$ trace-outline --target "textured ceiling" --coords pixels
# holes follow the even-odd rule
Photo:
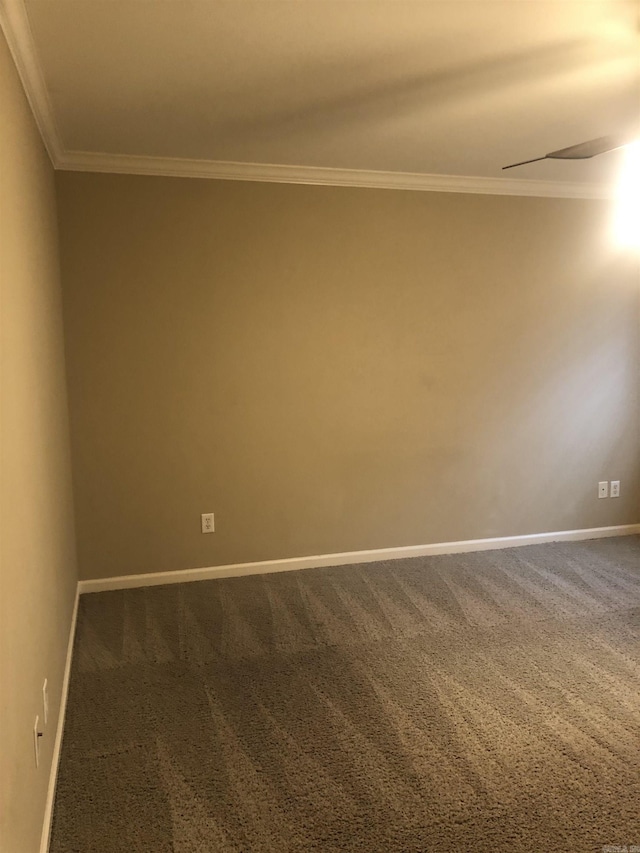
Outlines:
[[[453,175],[500,177],[502,165],[604,135],[637,129],[640,106],[639,3],[592,0],[448,0],[444,2],[340,0],[27,0],[26,6],[37,55],[64,148],[69,151]],[[595,183],[613,180],[620,156],[613,152],[589,162],[542,162],[507,174],[511,177]]]

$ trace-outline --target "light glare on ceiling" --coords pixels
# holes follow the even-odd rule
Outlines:
[[[640,139],[627,146],[619,179],[614,216],[614,237],[617,244],[622,247],[640,248]]]

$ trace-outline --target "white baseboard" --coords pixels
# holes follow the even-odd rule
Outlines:
[[[123,576],[78,581],[79,594],[113,590],[170,584],[237,576],[268,573],[328,566],[336,566],[427,556],[509,548],[551,542],[584,540],[629,535],[640,533],[640,524],[634,524],[576,530],[430,544],[348,552],[245,563]]]
[[[55,738],[50,771],[40,847],[40,853],[48,853],[49,847],[58,770],[64,727],[72,659],[79,598],[79,590],[77,587],[71,621],[62,686]]]

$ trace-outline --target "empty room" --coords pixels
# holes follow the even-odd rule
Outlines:
[[[629,853],[640,850],[640,0],[0,0],[0,853]]]

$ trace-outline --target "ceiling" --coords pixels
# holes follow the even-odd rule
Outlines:
[[[640,108],[640,2],[633,0],[270,0],[1,0],[5,30],[57,167],[296,180],[317,174],[334,184],[351,173],[375,185],[375,174],[388,176],[390,184],[436,185],[495,187],[498,192],[532,181],[538,187],[574,188],[574,194],[596,194],[614,182],[620,159],[619,152],[580,162],[545,161],[502,174],[501,166],[604,135],[638,132]]]

